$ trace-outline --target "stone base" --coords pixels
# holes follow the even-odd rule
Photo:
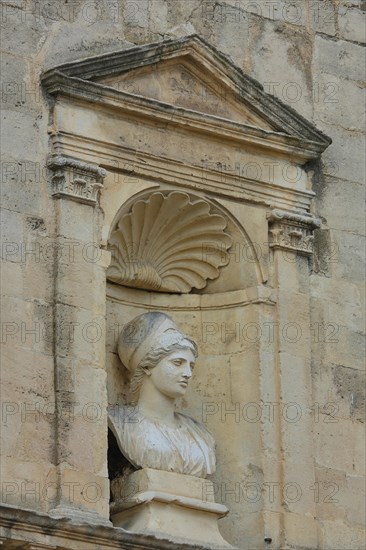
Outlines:
[[[122,528],[130,532],[148,534],[178,542],[197,543],[203,544],[216,549],[228,549],[233,547],[222,538],[218,526],[218,519],[227,515],[228,510],[225,506],[214,502],[213,496],[212,482],[197,477],[150,469],[142,469],[131,474],[124,480],[119,479],[112,482],[112,492],[115,501],[111,506],[111,518],[114,526]]]

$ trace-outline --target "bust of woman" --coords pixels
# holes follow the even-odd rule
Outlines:
[[[188,416],[175,411],[175,401],[184,395],[190,380],[198,353],[196,344],[182,332],[168,315],[160,312],[150,312],[138,316],[126,325],[120,335],[118,343],[118,351],[121,361],[131,374],[131,391],[136,396],[137,406],[111,407],[109,411],[109,426],[116,438],[119,448],[123,454],[135,468],[150,468],[195,476],[203,478],[215,471],[215,444],[212,436],[205,426]]]

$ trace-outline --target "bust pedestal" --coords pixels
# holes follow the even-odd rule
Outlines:
[[[192,476],[146,468],[137,471],[124,478],[118,478],[112,481],[112,492],[114,500],[111,506],[111,518],[114,526],[136,533],[153,534],[157,537],[168,539],[178,542],[199,543],[214,549],[230,549],[234,548],[222,538],[218,528],[218,519],[225,516],[228,512],[226,506],[214,502],[212,486],[212,482],[204,479]]]

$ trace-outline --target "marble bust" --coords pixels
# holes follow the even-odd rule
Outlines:
[[[204,478],[215,471],[215,443],[213,437],[203,424],[184,414],[175,411],[176,400],[184,395],[190,380],[198,352],[196,344],[182,332],[168,315],[160,312],[150,312],[138,316],[125,326],[119,337],[118,344],[118,353],[123,364],[131,373],[131,391],[136,397],[136,406],[114,406],[109,409],[109,426],[115,436],[121,452],[135,468],[150,468]]]

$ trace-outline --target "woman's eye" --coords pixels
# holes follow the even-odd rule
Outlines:
[[[181,366],[182,362],[181,360],[174,360],[173,363],[178,366]]]

